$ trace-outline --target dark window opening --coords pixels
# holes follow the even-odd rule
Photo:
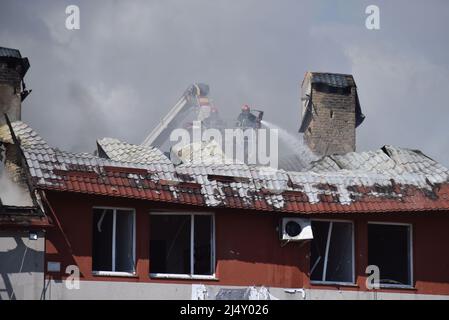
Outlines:
[[[151,273],[161,273],[184,274],[190,273],[190,220],[192,218],[188,215],[152,215],[150,221],[150,263]]]
[[[334,112],[332,109],[330,112],[330,118],[333,119],[334,117]]]
[[[412,285],[411,276],[411,241],[410,226],[404,225],[372,224],[368,224],[368,265],[375,265],[379,267],[381,284],[404,285]]]
[[[354,281],[353,268],[353,228],[352,223],[348,222],[320,221],[312,221],[313,239],[311,243],[310,278],[313,281],[328,282],[348,282],[352,283]]]
[[[194,219],[194,274],[203,275],[201,274],[209,275],[213,274],[213,268],[211,256],[212,254],[212,240],[212,217],[208,215],[197,215]]]
[[[214,275],[213,246],[213,217],[210,215],[197,215],[153,214],[150,220],[150,273],[155,274]]]
[[[113,214],[113,210],[106,210],[94,209],[93,218],[93,242],[92,265],[93,270],[100,271],[98,270],[112,271],[112,236]]]
[[[116,260],[116,271],[134,272],[134,237],[133,233],[134,225],[134,216],[130,211],[117,210],[116,217],[116,247],[115,245],[116,252],[115,256]]]
[[[92,270],[95,271],[127,272],[131,273],[135,271],[134,244],[134,212],[130,210],[102,209],[93,209],[93,216]]]

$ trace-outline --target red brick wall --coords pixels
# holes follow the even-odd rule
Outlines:
[[[47,231],[46,258],[51,261],[60,261],[63,272],[68,264],[78,264],[83,280],[130,281],[175,283],[189,283],[193,281],[180,280],[149,279],[149,229],[150,219],[149,212],[164,209],[183,210],[179,206],[163,205],[144,201],[121,199],[65,193],[49,192],[48,198],[58,218],[61,228],[57,226]],[[210,280],[211,285],[260,285],[276,287],[335,289],[335,286],[311,285],[308,280],[309,258],[309,243],[291,243],[281,247],[276,229],[281,213],[260,213],[221,209],[215,211],[216,237],[216,273],[219,280]],[[415,289],[406,290],[392,289],[383,291],[429,294],[449,294],[449,256],[446,251],[449,240],[449,213],[428,213],[360,215],[322,215],[314,217],[323,218],[346,219],[354,221],[355,232],[355,257],[356,285],[351,287],[339,287],[345,290],[365,290],[365,270],[367,262],[367,221],[405,222],[413,224],[413,247]],[[92,206],[132,207],[136,209],[136,244],[137,276],[133,278],[94,276],[91,272]],[[184,210],[198,210],[186,206]],[[57,275],[52,274],[52,278],[61,278]]]

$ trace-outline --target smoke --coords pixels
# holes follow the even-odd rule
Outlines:
[[[293,156],[295,157],[295,161],[299,162],[298,164],[298,168],[300,167],[304,169],[308,167],[311,162],[316,161],[319,157],[313,153],[311,149],[307,145],[304,141],[303,134],[294,134],[281,127],[280,126],[266,120],[262,120],[262,124],[270,129],[274,129],[278,130],[279,137],[280,141],[280,161],[282,164],[282,158],[287,158]],[[294,169],[292,168],[285,168],[288,169]]]
[[[90,151],[95,145],[95,139],[108,136],[138,144],[160,121],[189,84],[199,80],[211,85],[211,94],[222,116],[235,119],[239,106],[245,103],[259,107],[265,111],[266,118],[295,134],[299,126],[299,86],[306,71],[354,73],[363,110],[368,120],[357,130],[357,148],[361,150],[375,149],[385,144],[416,148],[449,166],[449,146],[447,137],[449,66],[447,32],[449,25],[449,1],[420,2],[403,0],[382,2],[381,30],[369,32],[365,27],[367,1],[339,1],[337,6],[329,6],[328,1],[206,1],[202,0],[182,1],[25,1],[1,0],[0,21],[0,37],[3,46],[19,48],[24,56],[28,56],[32,66],[26,77],[26,83],[34,91],[23,103],[23,119],[41,134],[50,145],[71,151]],[[67,4],[79,4],[81,9],[81,29],[76,31],[65,29],[65,8]],[[72,82],[78,83],[81,88],[71,88]],[[94,98],[84,100],[82,93]]]
[[[27,190],[11,180],[11,178],[4,168],[4,164],[0,162],[0,198],[3,205],[16,206],[32,206],[33,204],[30,196],[28,190]]]

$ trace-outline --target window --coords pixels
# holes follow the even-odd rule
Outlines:
[[[368,264],[378,266],[380,273],[380,285],[405,286],[412,286],[412,280],[411,225],[390,224],[368,223]]]
[[[353,226],[352,222],[333,221],[312,221],[313,239],[311,243],[310,276],[311,281],[318,282],[347,283],[354,283],[354,265],[353,230]]]
[[[214,226],[213,215],[207,214],[158,214],[151,214],[150,225],[150,274],[153,276],[174,276],[178,275],[191,277],[200,275],[213,277],[215,272],[214,257]]]
[[[116,272],[135,273],[135,215],[134,210],[124,209],[93,208],[93,237],[92,268],[94,272]]]

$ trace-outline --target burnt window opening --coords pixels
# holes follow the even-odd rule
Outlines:
[[[399,285],[412,286],[412,265],[411,242],[411,225],[406,225],[386,224],[370,223],[368,226],[368,264],[378,266],[380,273],[380,285]]]
[[[334,111],[332,110],[330,110],[330,118],[333,119],[334,117]]]
[[[312,134],[312,130],[310,126],[308,129],[308,133],[311,134]]]
[[[353,225],[351,222],[323,221],[312,221],[312,228],[314,237],[311,243],[310,274],[311,281],[318,282],[349,283],[354,283],[354,259],[353,236]]]
[[[103,209],[95,208],[93,212],[92,270],[95,272],[118,272],[135,273],[135,214],[133,210],[115,209]]]
[[[215,272],[214,251],[214,229],[213,216],[208,214],[152,214],[150,221],[150,274],[153,276],[164,275],[164,274],[193,276],[194,275],[201,275],[212,276]]]

